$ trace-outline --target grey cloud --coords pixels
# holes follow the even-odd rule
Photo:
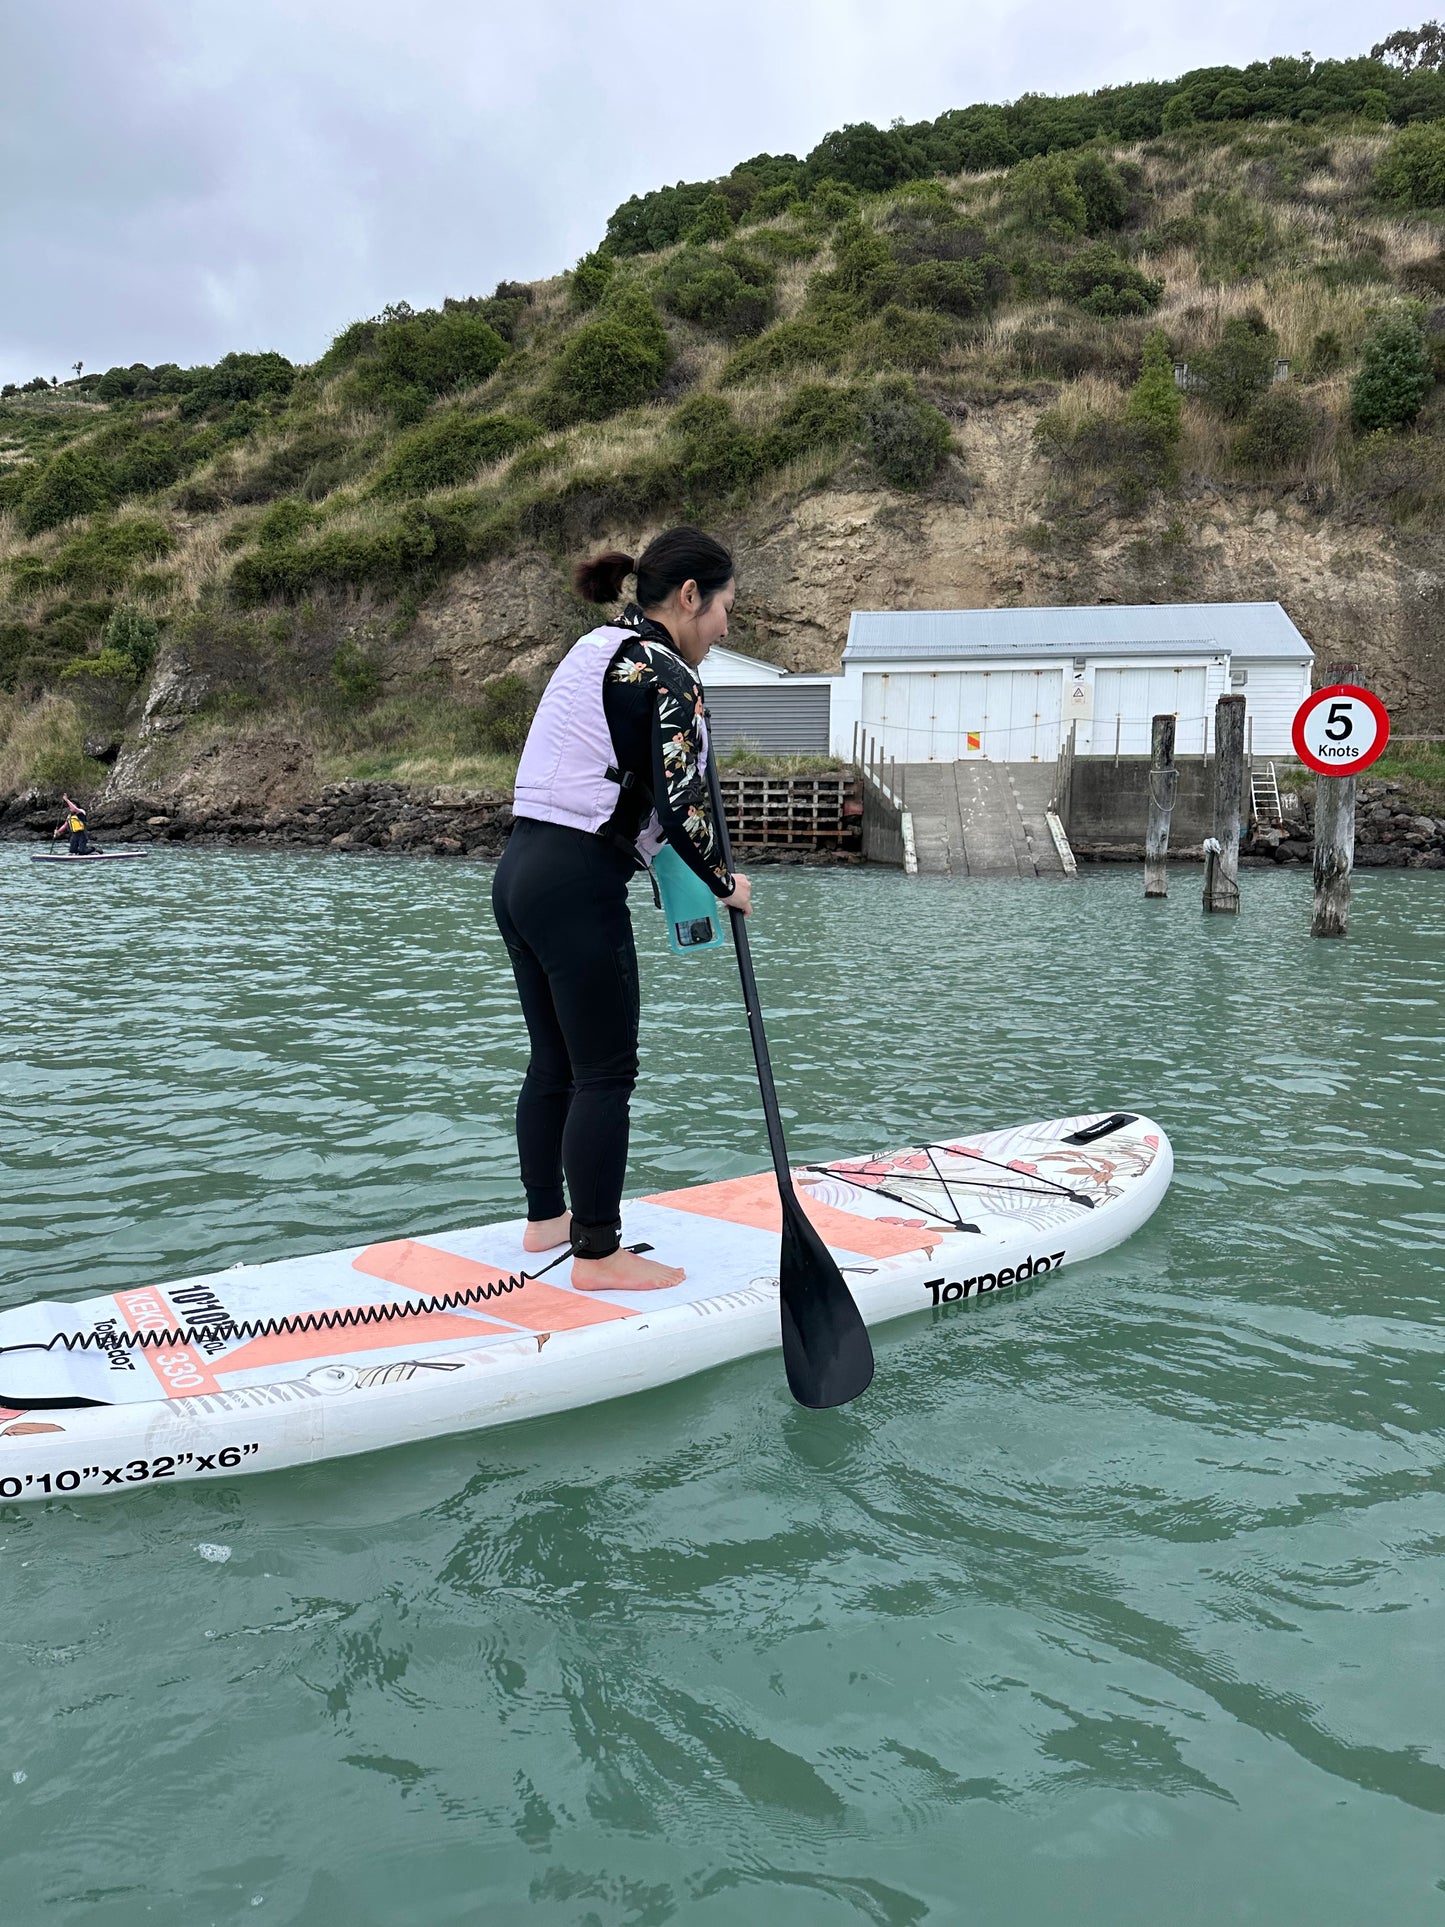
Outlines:
[[[403,296],[418,305],[560,271],[599,238],[610,209],[635,190],[717,172],[756,150],[801,152],[845,120],[916,118],[973,100],[1082,87],[1311,46],[1316,54],[1357,52],[1393,24],[1393,5],[1228,6],[1210,11],[1122,0],[1101,37],[1096,15],[1052,0],[946,8],[939,0],[807,0],[790,8],[765,0],[688,13],[661,0],[627,0],[604,9],[570,0],[508,6],[451,0],[207,0],[0,0],[0,376],[7,380],[129,360],[209,361],[230,348],[273,347],[307,360],[346,322]]]

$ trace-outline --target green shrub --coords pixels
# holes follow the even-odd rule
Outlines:
[[[661,281],[662,302],[669,311],[727,339],[739,339],[758,334],[771,319],[776,271],[737,248],[721,252],[687,245],[668,262]]]
[[[323,499],[343,479],[355,444],[331,430],[316,428],[302,430],[291,442],[275,449],[227,490],[233,503],[247,505],[271,501],[279,496],[297,494],[312,502]]]
[[[168,487],[179,478],[186,464],[175,438],[153,430],[137,438],[117,459],[112,468],[112,488],[117,499],[137,494],[149,494]]]
[[[580,259],[568,278],[571,305],[578,310],[589,310],[598,306],[605,297],[612,283],[616,270],[616,260],[611,254],[601,250],[593,250]]]
[[[1146,337],[1143,345],[1141,373],[1127,399],[1125,420],[1149,426],[1167,445],[1173,446],[1179,440],[1182,424],[1182,398],[1174,380],[1174,360],[1167,337],[1161,329],[1153,329]]]
[[[754,340],[744,344],[731,357],[722,375],[723,385],[735,385],[812,364],[829,369],[838,369],[851,332],[850,323],[835,314],[824,318],[803,317],[778,324]]]
[[[297,538],[317,522],[317,514],[309,505],[295,497],[283,497],[271,505],[262,517],[257,530],[257,539],[262,546],[273,547],[282,544],[294,543]]]
[[[1399,308],[1384,315],[1375,322],[1365,340],[1361,366],[1351,385],[1351,414],[1356,427],[1365,431],[1394,429],[1415,420],[1435,379],[1426,337],[1413,313]]]
[[[114,686],[124,690],[132,688],[139,680],[135,666],[127,654],[111,648],[103,648],[97,655],[81,657],[67,664],[61,674],[60,681]]]
[[[57,798],[62,794],[92,795],[104,785],[109,773],[105,765],[85,755],[81,748],[71,750],[55,749],[43,751],[30,763],[29,780],[34,787]]]
[[[527,420],[493,415],[472,417],[454,409],[401,436],[372,486],[375,494],[393,497],[421,495],[464,482],[481,466],[499,460],[533,440],[541,431]]]
[[[599,318],[578,328],[565,343],[556,362],[554,395],[561,402],[563,418],[599,420],[641,402],[653,393],[671,362],[671,347],[661,321],[650,299],[641,289],[629,288],[611,301]]]
[[[278,544],[242,557],[231,571],[231,596],[244,608],[273,598],[296,599],[313,590],[369,586],[388,591],[435,578],[462,565],[468,556],[470,532],[467,513],[456,505],[407,504],[390,524],[374,530],[336,530],[308,544]]]
[[[15,509],[37,479],[41,471],[39,465],[33,462],[24,462],[0,470],[0,511]]]
[[[297,371],[288,359],[278,353],[268,351],[260,353],[230,353],[211,368],[192,371],[193,378],[181,400],[179,412],[185,420],[230,409],[238,402],[256,403],[283,398],[290,393]]]
[[[1009,356],[1024,373],[1069,381],[1091,371],[1117,377],[1132,375],[1137,365],[1128,332],[1102,321],[1071,317],[1018,328],[1009,339]]]
[[[859,205],[859,193],[851,184],[828,177],[818,181],[808,199],[808,209],[811,217],[820,223],[833,224],[855,214]]]
[[[87,515],[110,505],[114,498],[112,478],[106,466],[85,449],[63,449],[50,460],[19,503],[19,522],[22,533],[30,537],[78,516]]]
[[[730,404],[720,395],[704,394],[695,396],[676,411],[672,426],[682,445],[682,476],[691,500],[700,502],[710,498],[744,493],[758,478],[766,465],[761,441],[738,424]]]
[[[1118,167],[1096,150],[1074,156],[1070,164],[1070,171],[1083,202],[1085,231],[1093,236],[1124,226],[1129,212],[1129,190]]]
[[[1408,209],[1430,209],[1445,205],[1445,122],[1433,118],[1402,129],[1390,143],[1375,169],[1375,188],[1384,200]]]
[[[324,373],[346,365],[354,368],[353,381],[358,399],[388,411],[396,421],[406,424],[422,419],[430,399],[487,380],[509,352],[506,340],[486,319],[461,307],[416,313],[399,307],[375,321],[355,324],[338,337],[318,367]]]
[[[130,663],[134,681],[140,682],[150,672],[159,649],[159,631],[156,621],[137,609],[122,604],[113,611],[103,633],[103,653],[112,652]]]
[[[1243,466],[1261,475],[1297,470],[1314,446],[1320,427],[1318,416],[1307,406],[1292,383],[1280,383],[1261,396],[1251,411],[1237,443],[1237,455]]]
[[[1140,420],[1123,420],[1096,413],[1087,414],[1082,421],[1070,423],[1056,410],[1048,410],[1038,419],[1033,438],[1060,475],[1075,478],[1091,475],[1104,479],[1113,487],[1123,507],[1138,508],[1155,488],[1169,487],[1176,478],[1174,447],[1154,424]]]
[[[480,703],[469,707],[458,747],[504,755],[519,755],[524,745],[537,705],[537,695],[525,679],[514,673],[506,673],[485,686]]]
[[[802,205],[802,197],[796,185],[791,182],[784,182],[764,189],[756,194],[747,211],[748,220],[754,222],[768,220]]]
[[[1198,355],[1190,366],[1193,376],[1202,383],[1204,397],[1226,419],[1243,419],[1272,382],[1278,346],[1275,336],[1256,309],[1226,321],[1217,346]]]
[[[878,309],[891,298],[897,288],[899,269],[891,247],[884,236],[858,219],[850,218],[840,223],[834,237],[835,267],[831,274],[816,276],[809,292],[810,307],[834,291],[850,297],[866,309]]]
[[[749,232],[746,237],[747,248],[755,256],[761,256],[773,263],[786,263],[813,258],[820,251],[821,243],[817,235],[788,229],[760,228]]]
[[[893,367],[915,369],[937,362],[942,355],[947,337],[947,326],[940,316],[890,304],[859,329],[854,344],[860,366],[879,368]]]
[[[996,284],[985,261],[978,259],[936,259],[921,261],[905,269],[900,276],[898,287],[900,298],[909,305],[939,310],[960,317],[968,317],[985,311],[996,299]]]
[[[684,235],[685,240],[693,244],[701,244],[726,238],[734,231],[735,221],[727,200],[721,192],[713,191],[706,196]]]
[[[857,398],[847,390],[825,384],[804,384],[793,392],[776,426],[763,438],[763,453],[768,466],[779,466],[815,449],[847,444],[858,436],[862,424]]]
[[[52,604],[35,623],[13,621],[0,624],[0,689],[11,693],[22,687],[37,691],[58,679],[70,662],[85,655],[100,636],[112,607],[108,602],[78,602],[67,600]]]
[[[905,377],[893,377],[880,381],[863,395],[860,406],[862,440],[867,453],[885,480],[901,490],[919,489],[935,476],[948,454],[952,439],[947,421],[937,409],[917,395],[912,382]]]
[[[348,638],[340,644],[333,655],[330,667],[330,679],[335,688],[348,703],[362,705],[373,702],[380,695],[382,684],[380,670],[372,654]]]
[[[1088,218],[1087,202],[1067,157],[1056,155],[1037,155],[1022,161],[1009,170],[1004,186],[1005,202],[1013,208],[1024,226],[1036,232],[1068,237],[1084,233]]]
[[[10,564],[12,579],[21,593],[34,593],[58,587],[116,589],[128,582],[138,562],[152,561],[170,552],[176,541],[168,526],[150,518],[135,517],[114,522],[101,521],[67,541],[49,561],[34,555],[20,555]]]
[[[1145,314],[1157,307],[1164,293],[1164,280],[1148,277],[1122,258],[1106,242],[1096,242],[1085,248],[1066,263],[1058,275],[1057,291],[1089,313],[1102,317],[1119,317]]]

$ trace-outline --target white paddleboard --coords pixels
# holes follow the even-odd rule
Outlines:
[[[97,851],[84,854],[60,853],[33,853],[30,860],[36,863],[48,863],[81,865],[140,859],[147,857],[150,852],[143,850]]]
[[[0,1313],[0,1501],[112,1492],[152,1482],[271,1470],[554,1413],[654,1387],[779,1344],[778,1272],[780,1211],[771,1173],[659,1194],[624,1205],[623,1237],[688,1270],[684,1284],[658,1293],[576,1292],[566,1257],[544,1277],[534,1275],[552,1256],[523,1253],[522,1220],[227,1270],[166,1285],[141,1286],[73,1304],[41,1302]],[[1120,1243],[1152,1215],[1171,1181],[1172,1151],[1160,1127],[1137,1115],[1094,1112],[796,1171],[797,1190],[870,1325],[966,1300],[1033,1289]],[[159,1344],[127,1344],[129,1335],[148,1333],[166,1335]],[[60,1333],[88,1341],[79,1349],[49,1343]],[[887,1386],[886,1360],[870,1396]]]

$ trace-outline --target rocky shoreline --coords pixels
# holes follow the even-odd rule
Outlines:
[[[355,780],[323,786],[315,801],[264,813],[140,796],[101,800],[90,813],[91,830],[100,844],[180,844],[253,850],[308,849],[495,860],[504,849],[512,824],[511,798],[503,793],[442,788],[423,790],[399,783]],[[1445,820],[1412,810],[1402,784],[1361,783],[1358,800],[1355,863],[1360,868],[1445,869]],[[1241,845],[1241,862],[1249,866],[1307,864],[1312,860],[1311,830],[1303,812],[1295,811],[1281,827],[1258,827]],[[33,790],[0,802],[0,841],[47,839],[60,816],[60,797]],[[862,863],[859,851],[738,847],[750,863],[809,865]],[[1094,841],[1074,845],[1076,859],[1085,864],[1142,861],[1143,843]],[[1201,860],[1199,847],[1171,849],[1174,860]]]
[[[443,788],[424,790],[385,781],[349,781],[324,786],[314,802],[268,812],[205,807],[189,801],[141,796],[102,800],[90,811],[89,824],[95,841],[103,847],[177,844],[250,850],[303,849],[495,860],[503,851],[513,822],[510,797],[502,793]],[[29,842],[49,837],[61,815],[60,797],[32,790],[0,803],[0,840]],[[827,863],[862,863],[860,852],[738,846],[749,862],[812,866]]]

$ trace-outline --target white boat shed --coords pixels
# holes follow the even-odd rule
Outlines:
[[[826,752],[850,758],[856,730],[898,763],[982,758],[999,761],[1052,761],[1073,722],[1076,755],[1147,755],[1153,714],[1175,712],[1177,753],[1196,755],[1212,747],[1213,710],[1218,696],[1229,690],[1246,696],[1249,747],[1255,756],[1291,756],[1291,719],[1310,687],[1312,651],[1281,605],[1272,602],[967,610],[854,611],[838,675],[795,675],[729,648],[714,648],[702,670],[718,742],[724,750],[741,739],[768,753]]]
[[[832,704],[831,735],[834,754],[851,755],[855,725],[898,763],[977,758],[1010,762],[1053,761],[1073,721],[1077,756],[1149,754],[1152,716],[1174,712],[1178,754],[1197,754],[1212,748],[1213,710],[1221,693],[1245,695],[1249,742],[1254,755],[1290,756],[1292,716],[1311,687],[1312,650],[1280,604],[1273,602],[854,613]]]

